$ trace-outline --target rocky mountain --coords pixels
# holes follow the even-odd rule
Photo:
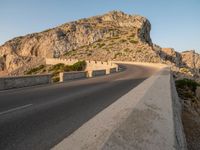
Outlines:
[[[1,70],[5,70],[12,71],[24,65],[24,64],[31,63],[37,57],[43,58],[48,57],[59,57],[69,52],[77,50],[77,53],[81,53],[78,50],[88,46],[94,45],[100,43],[101,40],[106,42],[112,46],[112,45],[116,47],[115,51],[118,54],[111,54],[114,55],[121,55],[120,50],[127,45],[127,51],[132,51],[132,47],[133,48],[137,47],[133,45],[141,46],[141,50],[146,48],[151,50],[146,50],[147,52],[152,50],[151,46],[152,44],[150,36],[150,32],[151,26],[149,22],[146,18],[136,15],[128,15],[122,12],[114,11],[108,13],[101,16],[97,16],[68,23],[62,25],[55,28],[51,29],[38,33],[31,34],[24,36],[15,38],[7,42],[0,47],[0,66]],[[96,59],[101,59],[98,56],[106,52],[103,51],[96,56],[97,51],[94,51],[94,58],[92,53],[90,58]],[[110,55],[105,59],[111,59]],[[116,43],[119,46],[115,46]],[[104,47],[101,44],[100,47]],[[91,55],[87,53],[86,55]],[[124,40],[121,38],[124,37]]]
[[[124,60],[129,61],[152,62],[160,62],[173,64],[173,66],[180,67],[184,66],[183,60],[186,64],[191,66],[187,59],[192,59],[187,52],[183,53],[178,53],[173,50],[163,49],[160,47],[153,44],[150,37],[151,24],[146,18],[138,15],[129,15],[119,11],[112,11],[100,16],[96,16],[86,19],[82,19],[61,25],[57,27],[38,33],[29,34],[25,36],[15,38],[0,46],[0,70],[5,72],[6,71],[11,74],[20,74],[20,69],[22,73],[26,68],[30,68],[44,63],[44,58],[50,57],[59,58],[57,57],[71,58],[86,59],[107,61],[108,60]]]
[[[170,67],[171,65],[172,70],[174,73],[175,77],[182,78],[189,78],[194,79],[200,81],[200,54],[196,53],[195,50],[191,50],[180,52],[175,51],[173,48],[162,48],[156,45],[154,45],[154,49],[160,57],[161,59],[161,63],[164,63],[169,65]]]

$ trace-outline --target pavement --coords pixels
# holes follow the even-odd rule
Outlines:
[[[46,85],[3,91],[0,92],[0,149],[3,150],[11,149],[20,150],[30,150],[35,149],[40,150],[50,149],[56,145],[71,134],[86,122],[92,118],[142,82],[157,71],[155,68],[135,65],[123,65],[124,71],[104,76],[87,79],[78,80],[57,84]]]

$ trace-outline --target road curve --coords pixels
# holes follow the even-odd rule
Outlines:
[[[87,121],[114,102],[120,97],[127,93],[130,90],[135,87],[158,70],[149,67],[129,65],[123,65],[126,69],[121,72],[99,77],[79,80],[57,84],[27,88],[3,91],[0,92],[0,150],[31,150],[35,149],[40,150],[49,149],[58,143],[63,139],[69,135]]]

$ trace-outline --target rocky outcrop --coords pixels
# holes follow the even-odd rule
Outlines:
[[[154,45],[154,49],[159,56],[161,60],[161,62],[166,64],[170,65],[176,76],[179,76],[179,78],[189,78],[197,80],[200,80],[200,55],[193,50],[186,51],[182,52],[178,52],[176,51],[172,48],[162,48],[156,45]]]
[[[25,69],[31,68],[44,63],[44,58],[56,58],[60,57],[67,58],[99,60],[103,61],[112,60],[147,62],[154,62],[165,63],[173,66],[177,70],[183,67],[189,68],[189,71],[196,72],[194,68],[200,68],[199,54],[193,53],[192,51],[180,53],[171,48],[162,48],[152,43],[150,36],[151,24],[146,18],[138,15],[129,15],[119,11],[113,11],[103,15],[82,19],[61,25],[57,27],[38,33],[29,34],[25,36],[15,38],[0,46],[0,71],[8,72],[11,75],[17,75],[23,73]]]
[[[151,26],[149,22],[146,18],[136,15],[129,15],[122,12],[117,11],[113,11],[104,15],[92,17],[87,19],[83,19],[76,21],[64,24],[55,28],[51,29],[38,33],[31,34],[24,36],[15,38],[7,42],[0,47],[0,52],[1,62],[0,68],[6,70],[10,72],[16,69],[21,67],[25,64],[30,63],[31,59],[37,57],[59,57],[68,51],[80,48],[83,46],[89,45],[100,40],[114,37],[129,33],[129,32],[134,33],[135,39],[148,45],[152,45],[150,36],[150,32]]]
[[[200,55],[193,50],[188,50],[190,51],[185,51],[181,53],[182,60],[185,64],[186,65],[190,67],[191,68],[200,68]]]

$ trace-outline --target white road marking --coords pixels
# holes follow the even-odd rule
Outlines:
[[[1,112],[0,111],[0,115],[6,114],[17,110],[24,109],[24,108],[32,106],[34,104],[29,104],[25,105],[14,108]]]

